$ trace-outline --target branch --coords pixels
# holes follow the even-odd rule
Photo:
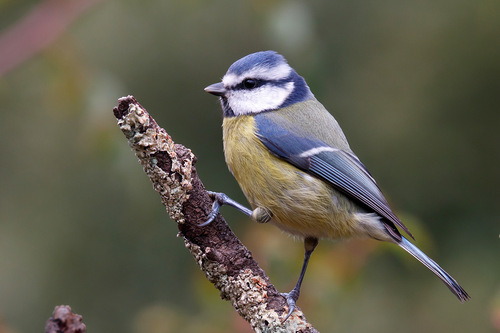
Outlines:
[[[70,306],[64,305],[59,305],[61,306],[56,306],[52,315],[47,321],[45,331],[47,333],[86,333],[86,326],[82,322],[82,316],[77,314],[72,313]]]
[[[171,218],[177,222],[178,228],[186,246],[208,279],[219,291],[222,299],[229,300],[238,313],[258,332],[317,332],[306,320],[302,312],[297,308],[286,322],[281,323],[288,310],[285,300],[276,289],[254,259],[248,250],[233,233],[220,214],[211,224],[200,228],[199,224],[207,220],[207,215],[211,210],[212,202],[196,172],[194,165],[196,158],[189,149],[179,144],[175,144],[170,137],[132,96],[119,98],[119,104],[112,110],[118,121],[118,125],[128,140],[130,146],[135,153],[152,183],[155,190],[160,194],[161,200]]]

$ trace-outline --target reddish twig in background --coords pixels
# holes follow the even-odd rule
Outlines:
[[[0,37],[0,78],[6,73],[27,60],[49,45],[65,31],[67,27],[85,11],[102,0],[45,0],[36,6],[23,18],[7,29],[1,32]]]

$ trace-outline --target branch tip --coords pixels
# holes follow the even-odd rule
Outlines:
[[[86,333],[86,325],[82,321],[82,316],[77,314],[73,313],[70,306],[66,305],[60,305],[56,306],[51,317],[47,320],[46,324],[45,333]]]

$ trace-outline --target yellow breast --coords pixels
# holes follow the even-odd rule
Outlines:
[[[271,154],[255,134],[255,124],[253,116],[225,117],[223,124],[224,151],[227,164],[253,208],[260,207],[268,208],[274,216],[272,222],[282,229],[295,235],[306,236],[336,238],[350,237],[353,233],[357,222],[352,212],[353,208],[349,200],[319,179],[311,176]]]

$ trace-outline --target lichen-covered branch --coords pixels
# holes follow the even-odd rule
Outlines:
[[[155,190],[160,194],[161,200],[171,218],[177,222],[178,228],[186,246],[206,276],[220,292],[221,299],[229,300],[238,313],[248,322],[256,332],[317,332],[306,320],[300,309],[296,309],[288,320],[281,323],[287,312],[286,301],[279,293],[245,247],[233,233],[220,214],[211,224],[202,227],[198,225],[206,220],[211,208],[212,202],[196,172],[194,165],[196,158],[188,148],[174,143],[170,137],[132,96],[119,98],[119,103],[113,110],[120,127],[151,181]]]

